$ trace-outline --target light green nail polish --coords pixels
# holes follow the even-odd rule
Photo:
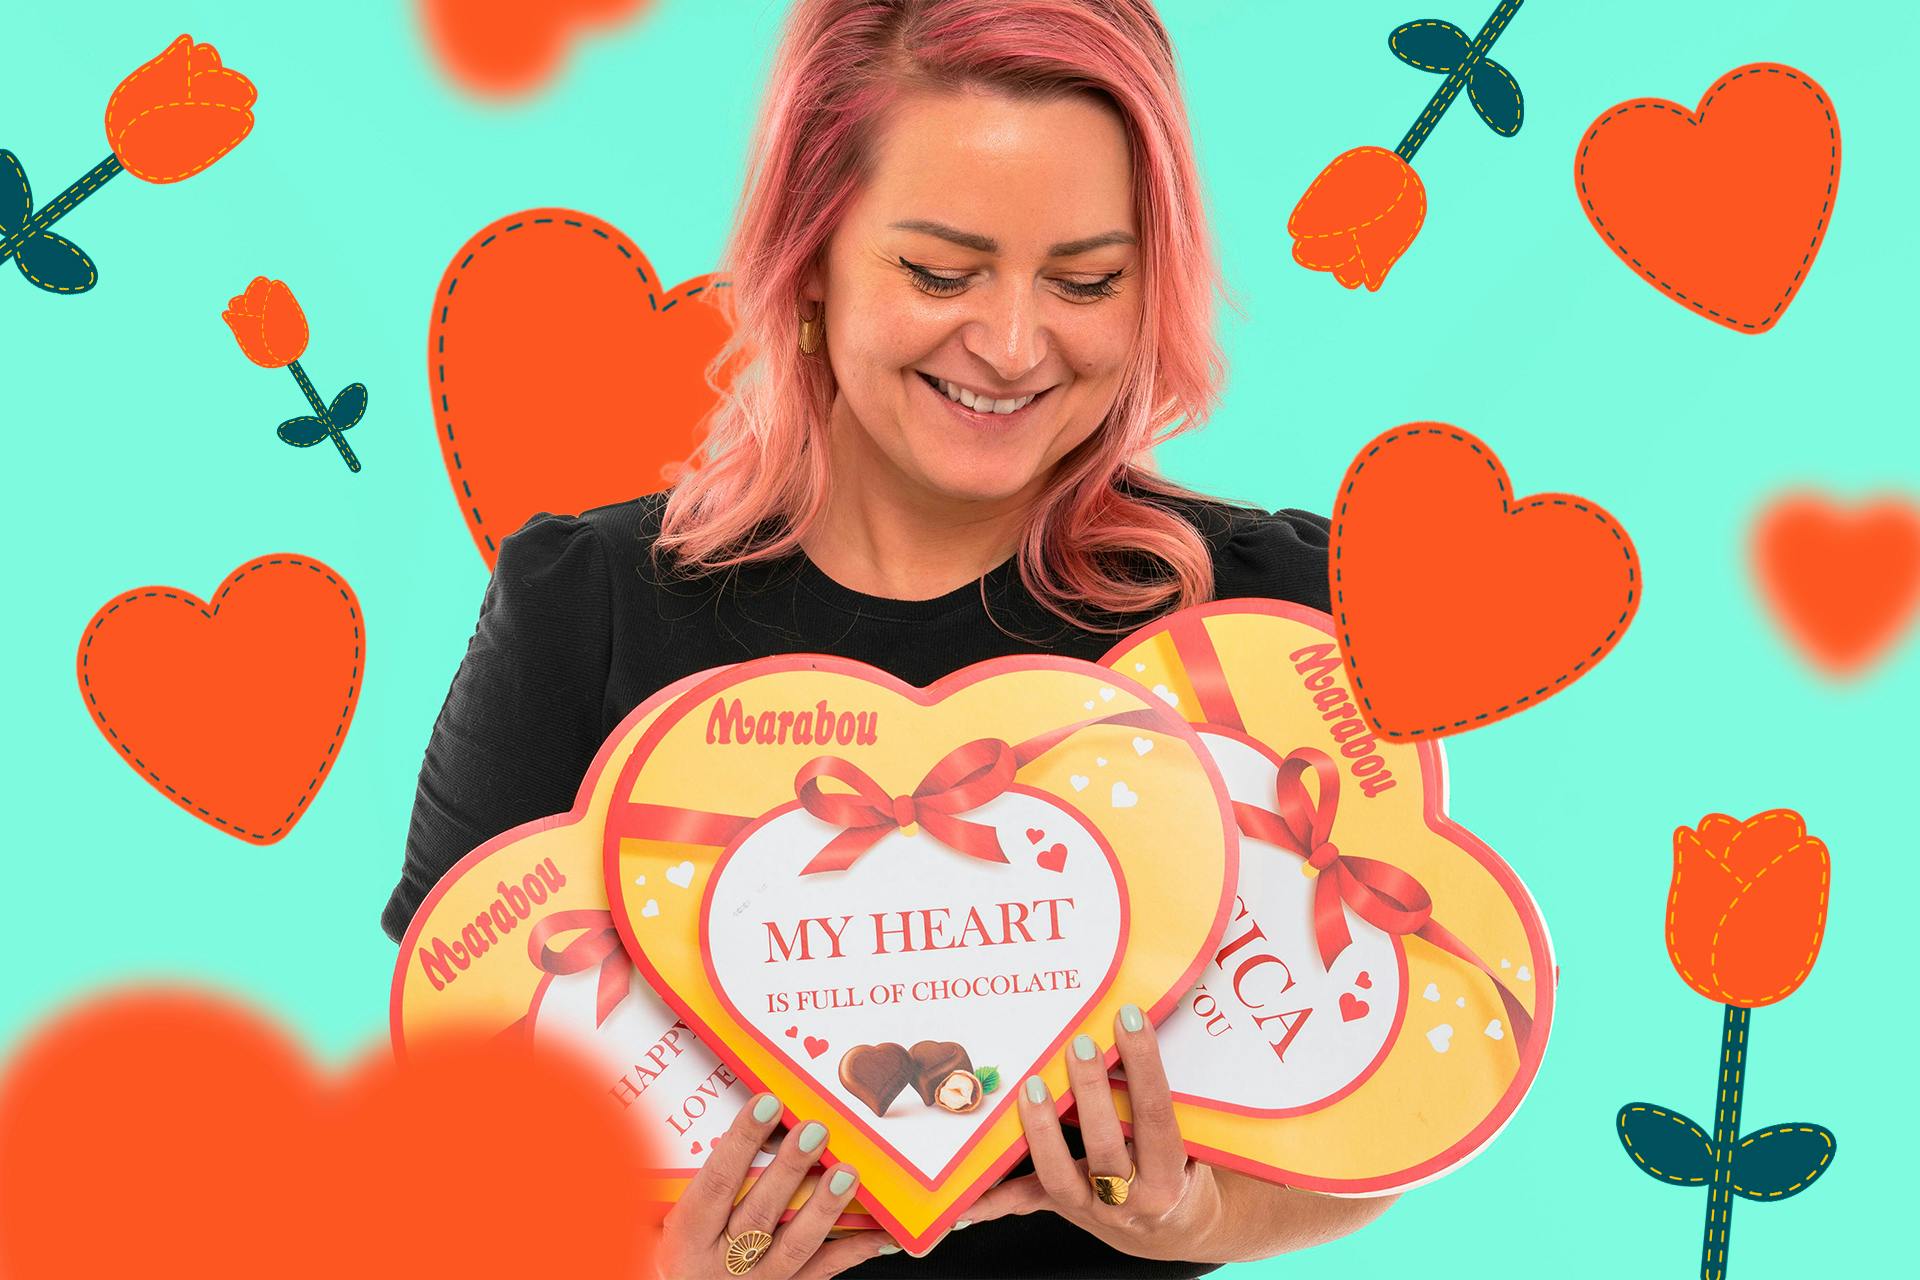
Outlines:
[[[1092,1059],[1096,1056],[1097,1050],[1094,1042],[1091,1037],[1085,1034],[1080,1034],[1075,1037],[1072,1043],[1072,1048],[1076,1057],[1083,1061]]]
[[[831,1194],[837,1195],[845,1193],[853,1184],[855,1180],[855,1174],[851,1171],[844,1168],[835,1172],[829,1180],[829,1190]]]
[[[1026,1093],[1030,1102],[1037,1104],[1045,1102],[1047,1098],[1047,1089],[1045,1083],[1038,1076],[1028,1078],[1025,1084]]]
[[[955,1230],[962,1229],[971,1225],[971,1220],[962,1219],[956,1221],[953,1228]]]
[[[780,1105],[778,1100],[773,1094],[764,1094],[755,1102],[752,1113],[755,1120],[760,1123],[767,1123],[780,1113]]]
[[[1142,1030],[1145,1024],[1143,1014],[1136,1004],[1129,1003],[1122,1006],[1120,1013],[1121,1022],[1127,1031],[1134,1032]]]
[[[799,1149],[804,1152],[811,1152],[817,1149],[825,1139],[827,1131],[825,1126],[818,1122],[808,1122],[801,1130],[798,1140]]]
[[[877,1251],[878,1254],[885,1255],[901,1252],[901,1247],[894,1244],[887,1244],[881,1246]]]

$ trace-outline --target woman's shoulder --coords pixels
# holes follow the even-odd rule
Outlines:
[[[1197,495],[1190,497],[1162,497],[1154,499],[1179,511],[1205,540],[1213,553],[1216,598],[1260,597],[1295,601],[1326,612],[1331,607],[1327,578],[1330,519],[1305,509],[1286,507],[1272,509],[1220,497]]]

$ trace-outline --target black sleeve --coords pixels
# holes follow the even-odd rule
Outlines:
[[[382,929],[399,942],[424,896],[452,865],[486,840],[525,821],[568,810],[601,739],[602,708],[611,657],[610,565],[598,531],[577,517],[540,513],[502,541],[477,624],[426,747],[410,821],[400,878],[382,914]]]
[[[1226,540],[1216,579],[1215,598],[1256,597],[1293,601],[1324,612],[1331,612],[1328,561],[1331,522],[1326,516],[1286,507],[1269,515],[1253,513],[1239,521]]]

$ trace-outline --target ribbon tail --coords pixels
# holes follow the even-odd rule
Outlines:
[[[596,1029],[600,1026],[628,994],[630,984],[628,959],[623,948],[616,947],[603,958],[599,969],[596,998]]]
[[[1352,943],[1351,933],[1346,923],[1342,894],[1334,879],[1345,874],[1345,869],[1336,863],[1316,876],[1313,904],[1313,920],[1316,943],[1324,969],[1330,972],[1336,959]]]

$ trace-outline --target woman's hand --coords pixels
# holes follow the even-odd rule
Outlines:
[[[785,1225],[778,1220],[825,1143],[827,1128],[813,1121],[788,1134],[743,1198],[739,1193],[755,1158],[777,1129],[782,1109],[772,1094],[761,1094],[740,1111],[726,1133],[714,1141],[705,1162],[664,1217],[654,1256],[654,1276],[661,1280],[735,1280],[726,1263],[729,1237],[756,1230],[770,1234],[771,1242],[747,1273],[755,1280],[824,1280],[890,1247],[885,1231],[865,1231],[827,1242],[827,1233],[854,1194],[858,1179],[852,1167],[839,1163],[824,1171],[805,1203]]]
[[[1155,1259],[1204,1261],[1224,1216],[1222,1189],[1213,1167],[1187,1158],[1153,1029],[1134,1004],[1122,1008],[1114,1026],[1131,1106],[1132,1148],[1121,1131],[1101,1051],[1088,1036],[1077,1036],[1066,1051],[1068,1075],[1087,1158],[1076,1161],[1066,1146],[1054,1104],[1037,1075],[1023,1083],[1017,1102],[1036,1173],[995,1186],[981,1197],[980,1207],[991,1216],[1049,1209],[1125,1253]],[[1095,1197],[1089,1173],[1126,1177],[1131,1169],[1134,1177],[1124,1205],[1110,1205]]]

